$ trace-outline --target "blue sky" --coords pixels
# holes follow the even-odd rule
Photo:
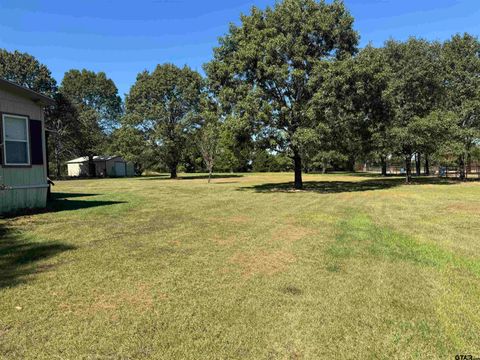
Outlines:
[[[253,5],[263,8],[274,3],[274,0],[116,0],[0,0],[0,47],[10,50],[16,49],[32,54],[51,69],[53,76],[60,82],[65,71],[72,68],[85,68],[96,71],[105,71],[116,83],[122,96],[129,90],[139,72],[145,69],[152,70],[157,63],[172,62],[178,65],[186,64],[200,71],[203,63],[211,59],[212,49],[217,43],[218,37],[226,33],[230,22],[238,22],[240,13],[247,13]],[[361,46],[370,42],[380,46],[387,38],[405,39],[410,35],[439,40],[448,38],[455,33],[469,32],[480,36],[480,0],[344,0],[355,19],[355,27],[361,36]]]

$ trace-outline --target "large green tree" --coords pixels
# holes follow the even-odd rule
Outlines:
[[[230,110],[242,115],[242,107],[248,106],[243,100],[246,92],[262,101],[257,111],[266,115],[259,124],[257,131],[261,134],[265,132],[276,135],[280,140],[276,145],[281,144],[287,149],[293,159],[295,171],[295,188],[302,188],[302,151],[299,147],[298,130],[316,127],[316,120],[307,115],[307,110],[315,90],[311,82],[312,73],[324,62],[343,59],[355,53],[359,35],[353,30],[353,19],[341,1],[328,2],[309,0],[285,0],[263,10],[254,7],[249,15],[242,15],[240,26],[231,25],[229,33],[220,40],[220,45],[214,51],[214,60],[205,66],[212,88],[217,90],[221,102],[234,102]]]
[[[148,143],[148,139],[145,133],[130,124],[125,117],[121,122],[121,127],[113,131],[109,138],[109,142],[108,149],[109,153],[122,156],[124,159],[133,163],[137,174],[141,174],[146,169],[155,165],[156,159],[155,155]]]
[[[387,176],[387,159],[392,153],[394,139],[391,138],[389,131],[392,126],[392,109],[388,100],[385,96],[385,92],[387,88],[389,79],[388,72],[385,63],[385,52],[383,48],[375,48],[372,46],[366,46],[358,55],[355,59],[354,69],[355,73],[355,87],[357,96],[354,103],[356,111],[360,114],[354,122],[354,128],[358,130],[362,135],[362,146],[364,154],[367,154],[380,161],[381,167],[382,175]]]
[[[221,129],[222,125],[221,117],[219,111],[216,101],[207,94],[209,93],[204,93],[201,99],[198,117],[198,126],[194,136],[195,136],[196,143],[201,154],[206,168],[209,174],[208,183],[210,183],[219,150]]]
[[[36,58],[29,54],[16,51],[10,52],[4,49],[0,49],[0,77],[32,90],[38,92],[51,96],[57,91],[57,85],[55,80],[52,76],[50,71],[46,65],[40,63]]]
[[[405,42],[400,42],[392,40],[387,41],[385,45],[385,59],[388,69],[388,85],[385,91],[385,99],[389,102],[392,113],[392,122],[388,132],[393,149],[405,159],[406,182],[410,182],[412,173],[411,164],[413,155],[421,151],[423,142],[428,140],[419,138],[416,130],[418,126],[417,122],[425,118],[433,111],[439,108],[444,98],[444,85],[440,55],[440,43],[432,43],[421,39],[411,38]]]
[[[73,106],[76,112],[77,120],[75,143],[77,153],[81,156],[87,156],[89,160],[89,175],[94,177],[93,166],[93,156],[97,155],[106,148],[106,136],[112,132],[118,125],[118,121],[122,113],[122,103],[121,99],[118,95],[118,90],[113,81],[107,77],[105,73],[101,72],[97,73],[87,70],[77,70],[73,69],[65,73],[59,91]]]
[[[408,131],[411,135],[417,149],[417,152],[425,155],[426,174],[429,175],[429,159],[433,156],[441,163],[447,159],[457,156],[462,153],[462,130],[458,124],[458,117],[454,112],[441,109],[436,109],[426,116],[422,118],[418,117],[413,120],[408,126]],[[420,172],[417,168],[417,174]]]
[[[353,58],[344,61],[328,63],[323,70],[316,74],[317,78],[318,90],[312,102],[312,109],[318,118],[324,118],[330,134],[325,140],[330,140],[331,144],[321,151],[327,154],[333,150],[349,159],[354,159],[360,156],[377,158],[382,164],[382,174],[387,175],[386,160],[392,152],[392,140],[389,136],[388,132],[392,124],[392,114],[390,104],[384,95],[390,79],[384,49],[368,45]]]
[[[139,74],[126,99],[126,113],[129,123],[145,133],[149,144],[160,157],[161,162],[168,167],[172,178],[177,178],[177,168],[181,159],[190,133],[196,120],[201,93],[203,86],[203,80],[199,73],[187,67],[180,68],[172,64],[158,65],[152,73],[145,71]]]
[[[108,78],[104,72],[94,72],[86,69],[80,70],[73,69],[66,72],[62,81],[60,89],[61,93],[67,98],[81,111],[91,110],[95,111],[99,126],[106,132],[109,132],[118,126],[118,122],[122,112],[122,101],[118,94],[118,90],[113,80]]]
[[[251,122],[245,117],[238,118],[234,116],[228,116],[223,123],[221,127],[219,142],[219,151],[217,163],[218,167],[225,171],[236,172],[244,172],[249,171],[251,162],[254,156],[255,143],[252,137],[253,128]]]
[[[444,104],[445,110],[449,111],[455,115],[459,129],[459,139],[461,146],[457,155],[459,160],[460,171],[460,175],[463,180],[467,177],[467,165],[471,156],[471,153],[480,137],[480,42],[477,37],[472,36],[468,34],[454,36],[443,44],[442,53],[443,72],[445,77],[446,99]]]

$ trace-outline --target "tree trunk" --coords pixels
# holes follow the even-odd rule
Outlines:
[[[294,158],[293,156],[294,163],[294,167],[295,177],[294,181],[295,185],[295,189],[302,189],[303,187],[302,172],[302,162],[300,154],[296,151],[294,149]]]
[[[214,166],[210,165],[208,167],[209,172],[208,183],[212,182],[211,181],[213,171],[213,167]]]
[[[381,157],[381,170],[382,176],[387,176],[387,163],[385,157]]]
[[[411,179],[411,155],[410,155],[405,158],[406,172],[406,179],[405,179],[407,184],[410,183]]]
[[[355,157],[351,155],[348,157],[347,164],[347,170],[351,172],[355,172]]]
[[[465,157],[463,154],[460,158],[459,164],[460,166],[460,178],[463,182],[464,181],[467,179],[466,168],[466,164]]]
[[[472,161],[470,152],[469,151],[466,155],[466,178],[468,178],[468,174],[471,173],[472,169]]]
[[[57,143],[56,145],[55,143],[55,149],[54,147],[55,155],[55,170],[56,174],[55,175],[57,179],[59,179],[61,175],[61,165],[59,152]]]
[[[57,155],[56,157],[56,178],[59,179],[60,179],[61,175],[61,164],[59,159]]]
[[[172,165],[170,168],[170,178],[173,179],[177,179],[177,165]]]
[[[93,156],[89,155],[88,158],[88,176],[91,177],[95,177],[96,173],[95,164],[93,161]]]
[[[421,155],[420,153],[416,153],[415,157],[416,165],[416,174],[417,176],[421,176]]]
[[[430,175],[429,160],[428,154],[426,154],[425,157],[425,168],[424,166],[425,175],[428,176]]]

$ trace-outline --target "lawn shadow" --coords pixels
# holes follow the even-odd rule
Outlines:
[[[31,275],[47,271],[54,266],[38,265],[37,263],[43,260],[46,260],[66,251],[75,250],[74,246],[69,245],[57,242],[33,242],[24,238],[21,233],[8,227],[5,222],[0,222],[0,289],[16,286],[26,282]]]
[[[336,171],[329,171],[325,173],[323,173],[320,171],[312,171],[308,173],[305,173],[305,175],[319,175],[344,176],[355,177],[380,178],[384,178],[386,177],[380,174],[381,173],[358,172]],[[389,177],[395,175],[386,175]]]
[[[208,174],[203,175],[197,175],[194,174],[190,175],[186,175],[180,176],[176,179],[172,179],[168,176],[163,175],[147,176],[140,178],[140,180],[198,180],[207,179],[209,178]],[[213,174],[210,179],[219,179],[240,178],[244,176],[245,175],[231,174]]]
[[[51,201],[62,199],[74,198],[81,197],[89,197],[98,196],[102,194],[97,194],[77,193],[66,193],[56,192],[52,192],[51,195]]]
[[[376,178],[381,178],[383,179],[391,177],[401,177],[401,175],[399,175],[389,174],[385,176],[379,173],[359,172],[344,172],[338,171],[340,172],[330,172],[326,174],[337,175],[355,177]]]
[[[121,204],[125,204],[128,202],[122,201],[112,201],[90,200],[80,200],[58,199],[47,202],[47,209],[37,211],[40,213],[55,212],[59,212],[70,211],[100,207]]]
[[[98,196],[102,194],[76,193],[57,193],[53,192],[50,199],[48,200],[45,208],[23,209],[0,215],[0,219],[9,219],[28,215],[32,215],[70,211],[100,207],[128,203],[124,201],[91,200],[71,200],[72,198],[89,197]]]
[[[55,193],[55,192],[51,194],[51,199],[47,203],[47,207],[44,212],[58,212],[69,211],[99,207],[120,204],[125,204],[125,201],[92,200],[91,199],[85,200],[70,200],[73,198],[88,197],[92,197],[99,196],[102,194],[80,193]]]
[[[312,192],[326,194],[335,193],[356,192],[380,190],[388,189],[400,186],[405,184],[404,179],[400,178],[376,179],[372,179],[359,181],[304,181],[303,192]],[[279,192],[290,193],[296,192],[293,182],[288,182],[286,183],[271,183],[255,185],[250,187],[242,187],[236,190],[243,191],[252,190],[259,193]],[[419,178],[412,181],[411,185],[424,185],[429,184],[448,185],[457,183],[448,180],[436,178]]]

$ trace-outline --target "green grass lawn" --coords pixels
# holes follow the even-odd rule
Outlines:
[[[56,199],[44,213],[0,220],[0,359],[199,359],[438,358],[453,359],[457,353],[480,356],[480,183],[449,183],[425,179],[414,185],[403,185],[403,179],[371,177],[363,175],[306,175],[306,191],[291,191],[292,174],[243,174],[219,176],[210,184],[196,176],[173,181],[163,177],[70,181],[58,182],[54,189]]]

